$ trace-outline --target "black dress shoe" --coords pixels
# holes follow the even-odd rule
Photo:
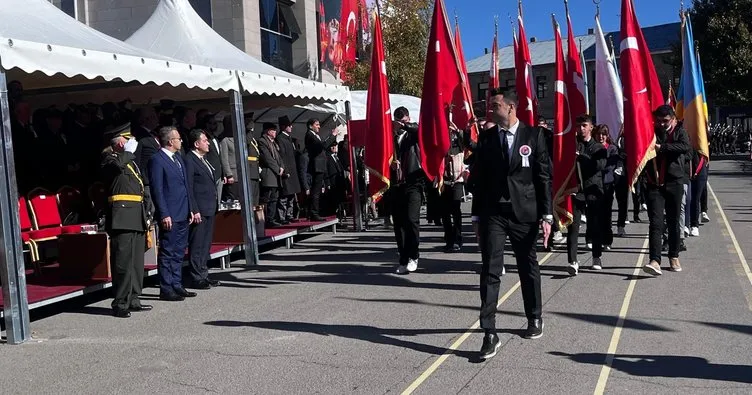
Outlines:
[[[638,217],[634,217],[633,220],[634,223],[640,223],[643,221]]]
[[[500,346],[500,341],[498,337],[495,333],[488,333],[484,335],[483,343],[480,352],[480,359],[486,360],[491,358],[496,355],[497,351]]]
[[[159,299],[163,301],[182,301],[186,298],[185,297],[175,294],[160,294]]]
[[[320,222],[324,220],[325,219],[318,215],[314,215],[309,218],[311,220],[309,221]]]
[[[153,308],[154,307],[150,305],[140,304],[141,305],[131,306],[129,309],[130,311],[135,312],[151,311]]]
[[[207,281],[205,280],[201,280],[203,281],[194,282],[188,286],[188,288],[202,290],[207,290],[211,288],[211,284]],[[182,295],[185,296],[187,295]]]
[[[128,318],[132,315],[131,314],[128,310],[120,309],[113,309],[113,316],[119,318]]]
[[[541,337],[544,325],[544,324],[542,319],[534,319],[528,321],[528,327],[523,336],[527,339],[536,339]]]
[[[278,222],[282,225],[289,225],[290,223],[290,221],[286,220],[282,220],[284,221],[280,221]]]
[[[266,228],[274,228],[282,226],[282,224],[276,221],[270,221],[265,224]]]
[[[221,282],[219,280],[207,279],[208,283],[213,287],[215,287],[221,285]]]
[[[197,293],[185,290],[186,289],[177,289],[179,290],[175,290],[175,293],[180,296],[187,298],[196,297],[197,295]]]

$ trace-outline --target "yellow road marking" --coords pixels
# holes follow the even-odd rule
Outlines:
[[[611,367],[615,356],[622,331],[633,293],[636,285],[637,279],[633,278],[630,282],[622,304],[618,319],[612,335],[604,365],[601,370],[594,394],[599,395],[604,393],[606,384],[611,371]],[[640,272],[646,255],[645,251],[648,247],[649,243],[648,237],[643,244],[642,251],[638,258],[633,274],[633,276],[637,276]]]
[[[719,212],[727,231],[728,235],[731,239],[736,253],[738,257],[744,272],[751,285],[752,285],[752,272],[748,263],[741,249],[734,232],[733,231],[726,215],[723,209],[717,196],[711,187],[709,183],[707,185],[708,190],[712,195]]]
[[[400,394],[407,395],[411,394],[446,361],[451,354],[459,348],[480,325],[480,320],[477,320],[472,326],[453,343],[450,346],[450,347],[413,382]],[[497,304],[497,308],[502,304],[518,290],[522,284],[518,281],[515,285],[501,297]],[[550,252],[539,261],[539,265],[542,265],[553,256],[554,252]]]

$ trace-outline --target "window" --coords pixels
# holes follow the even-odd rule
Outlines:
[[[76,18],[76,5],[75,7],[76,0],[59,0],[59,1],[52,2],[60,7],[60,9],[71,17]]]
[[[538,99],[544,99],[546,95],[547,87],[547,77],[545,76],[539,76],[537,77],[536,78],[536,84],[537,88],[536,93]]]
[[[261,40],[262,48],[262,61],[289,72],[293,72],[292,49],[292,45],[293,39],[298,37],[301,32],[300,28],[294,16],[291,8],[287,5],[280,4],[275,0],[259,0]]]
[[[189,0],[190,4],[196,12],[204,21],[204,22],[210,26],[212,26],[213,21],[212,8],[212,0]]]
[[[477,88],[478,94],[478,100],[480,101],[484,101],[486,100],[486,96],[488,89],[489,85],[488,82],[483,82],[478,84],[478,90]]]

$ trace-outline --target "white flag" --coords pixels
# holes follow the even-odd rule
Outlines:
[[[597,122],[608,125],[611,137],[613,143],[616,145],[624,119],[623,110],[623,96],[616,69],[614,69],[611,52],[608,47],[600,24],[599,18],[597,15],[595,19],[596,24],[595,31],[595,46],[596,58],[595,62],[596,116]]]

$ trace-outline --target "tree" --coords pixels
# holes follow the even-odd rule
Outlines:
[[[380,0],[381,15],[389,85],[391,93],[410,95],[420,97],[422,90],[423,78],[431,16],[433,8],[434,0]],[[371,51],[370,44],[361,56],[361,61],[349,64],[345,66],[347,78],[345,84],[350,86],[354,90],[367,90],[370,70]]]
[[[735,105],[749,103],[752,99],[752,0],[694,0],[690,12],[695,40],[699,50],[708,99],[715,105]]]

